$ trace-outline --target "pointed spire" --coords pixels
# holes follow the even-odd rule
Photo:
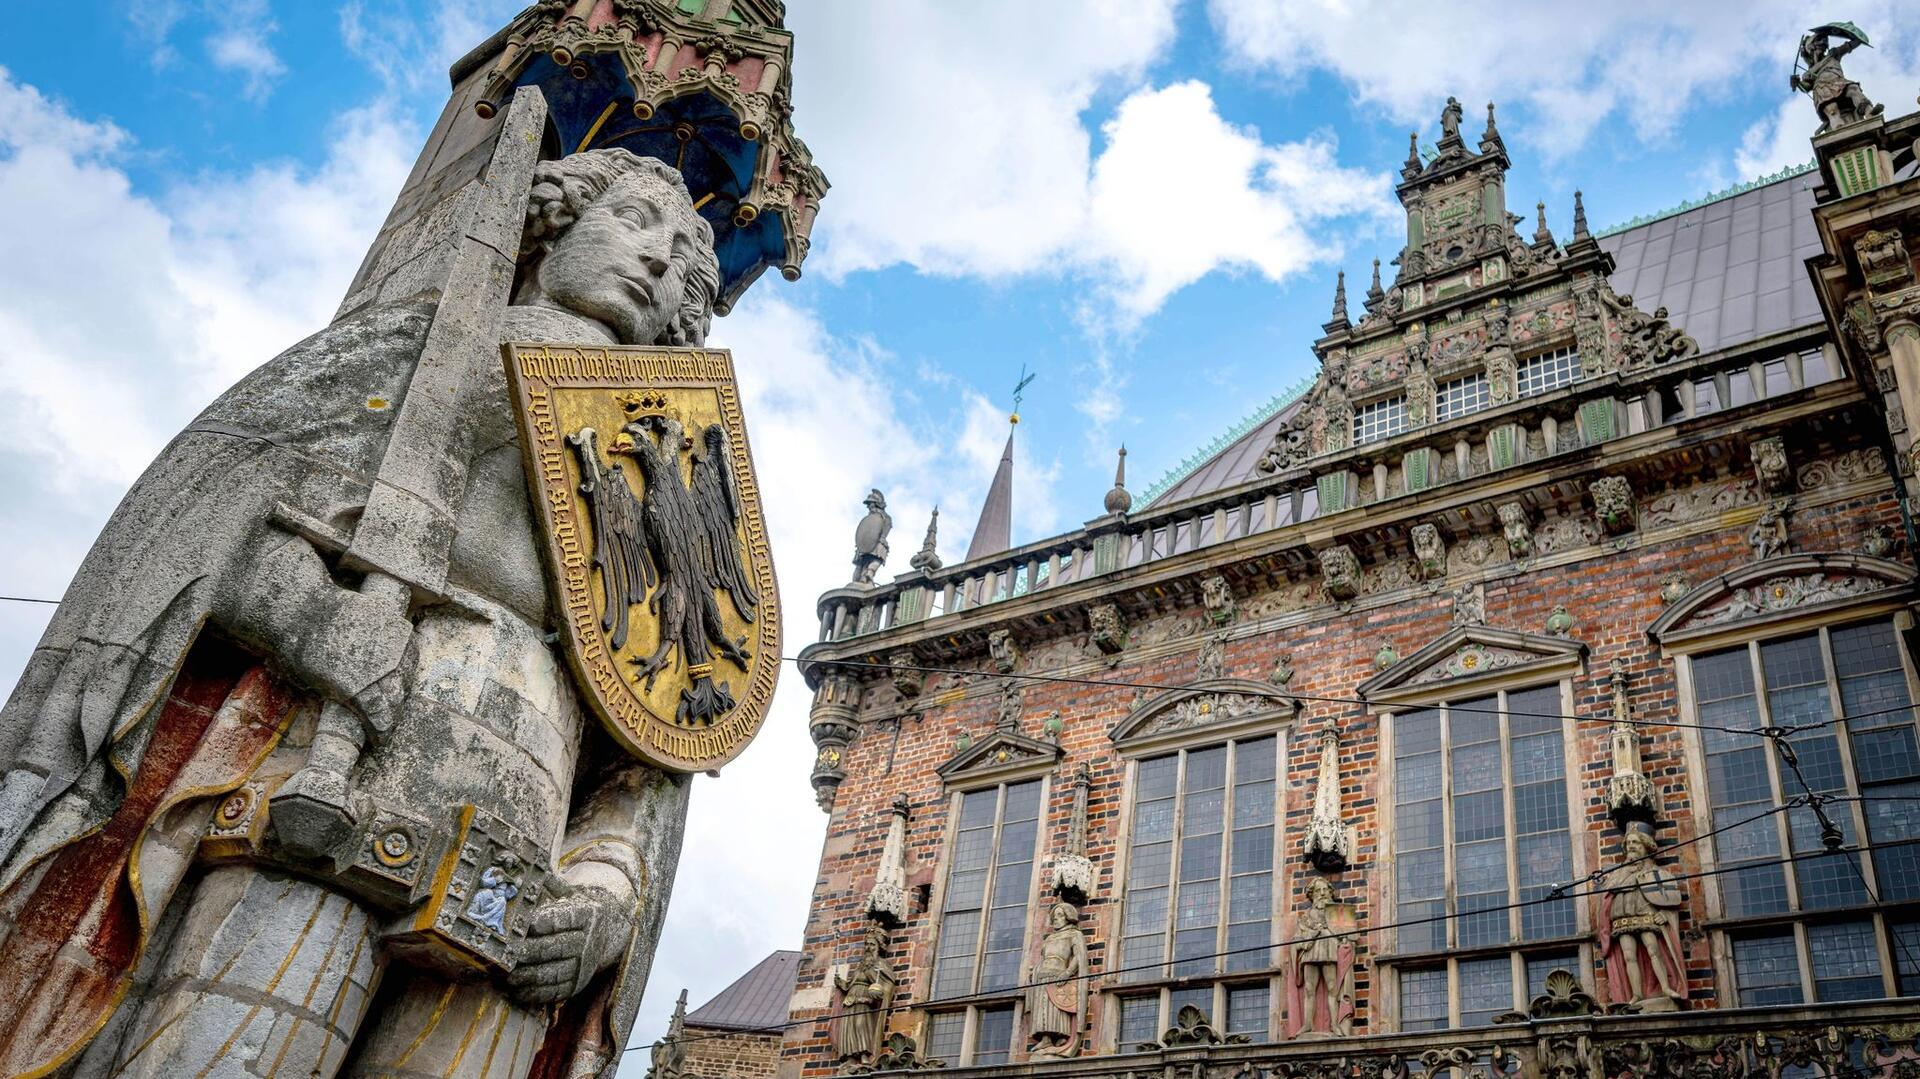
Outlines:
[[[1490,100],[1487,105],[1487,116],[1486,125],[1480,140],[1479,147],[1480,152],[1484,154],[1495,148],[1502,147],[1503,143],[1495,122],[1495,105]]]
[[[942,567],[943,563],[936,551],[939,511],[937,505],[932,511],[922,544],[918,552],[909,559],[910,568],[919,571],[929,573],[936,571]]]
[[[969,562],[1008,550],[1011,546],[1012,482],[1014,439],[1018,418],[1017,413],[1010,417],[1009,435],[991,483],[965,557]]]
[[[1330,320],[1322,326],[1328,334],[1337,333],[1351,328],[1351,322],[1348,316],[1346,294],[1344,283],[1344,271],[1340,271],[1337,276],[1336,290]]]
[[[1582,191],[1576,190],[1574,197],[1573,239],[1575,243],[1591,240],[1582,198]]]
[[[1545,216],[1544,201],[1537,201],[1537,226],[1533,238],[1534,246],[1551,246],[1553,242],[1553,237]]]
[[[1128,453],[1123,444],[1119,449],[1114,486],[1105,496],[1104,505],[1108,514],[1125,514],[1131,509],[1132,497],[1125,487],[1125,459]]]
[[[1366,296],[1365,305],[1369,311],[1374,310],[1385,298],[1381,283],[1380,270],[1380,260],[1376,257],[1372,262],[1371,282]]]
[[[1420,175],[1423,170],[1423,166],[1418,147],[1418,131],[1409,134],[1409,153],[1401,171],[1403,178],[1410,180]]]

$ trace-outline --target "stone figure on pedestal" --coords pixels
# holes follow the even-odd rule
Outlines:
[[[1043,940],[1039,961],[1034,965],[1028,1003],[1031,1037],[1030,1056],[1035,1059],[1072,1057],[1080,1053],[1086,1012],[1087,949],[1084,935],[1079,926],[1079,910],[1071,904],[1060,900],[1052,905],[1048,917],[1048,934]]]
[[[857,585],[872,585],[878,571],[884,564],[889,552],[888,538],[892,523],[891,517],[886,511],[886,503],[883,493],[873,488],[863,501],[868,511],[856,527],[853,583]]]
[[[1654,861],[1658,845],[1647,825],[1636,823],[1624,835],[1622,861],[1601,880],[1595,925],[1608,976],[1607,994],[1615,1004],[1630,1005],[1633,1011],[1669,1011],[1678,1009],[1686,998],[1686,971],[1679,933],[1679,912],[1686,900],[1684,890]]]
[[[1335,898],[1331,884],[1323,876],[1310,879],[1306,889],[1310,905],[1297,919],[1290,947],[1291,968],[1287,976],[1287,1030],[1290,1038],[1350,1036],[1354,1011],[1355,924],[1351,910]]]
[[[1883,106],[1872,103],[1863,92],[1858,82],[1847,77],[1841,64],[1846,55],[1867,42],[1858,29],[1849,23],[1821,25],[1803,35],[1798,52],[1798,64],[1790,80],[1792,89],[1807,93],[1812,99],[1821,120],[1820,132],[1882,114]],[[1829,44],[1832,37],[1844,39],[1838,46]]]
[[[832,1031],[833,1046],[842,1074],[870,1067],[884,1040],[887,1018],[896,987],[896,981],[888,966],[886,955],[887,931],[878,925],[870,925],[861,955],[846,972],[835,976],[834,983],[840,996]]]
[[[134,485],[87,557],[0,717],[0,1074],[56,1069],[78,1076],[262,1075],[277,1059],[312,1074],[413,1072],[478,1077],[611,1074],[643,987],[678,856],[689,784],[620,750],[588,712],[548,634],[555,621],[496,341],[655,345],[701,343],[721,284],[710,230],[674,169],[616,148],[536,163],[544,114],[538,93],[523,90],[504,122],[481,198],[514,233],[486,250],[498,302],[430,292],[364,307],[256,369],[203,412]],[[447,435],[421,470],[450,477],[442,591],[396,605],[348,585],[365,572],[344,555],[385,486],[409,404],[445,414]],[[335,847],[264,811],[275,791],[312,762],[327,741],[351,770],[349,842]],[[478,362],[430,386],[424,358],[457,319],[476,319]],[[475,955],[457,975],[433,935],[466,941]],[[422,863],[475,850],[486,856],[422,874]],[[437,872],[454,874],[468,892],[436,892]],[[509,307],[514,241],[524,254]]]

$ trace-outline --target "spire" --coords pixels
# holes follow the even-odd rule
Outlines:
[[[913,570],[930,573],[942,568],[943,563],[936,551],[939,511],[936,506],[932,512],[921,547],[917,553],[910,558],[909,565]]]
[[[1577,189],[1574,198],[1573,238],[1575,243],[1591,240],[1582,198],[1582,193]]]
[[[1550,246],[1553,242],[1553,238],[1545,216],[1544,207],[1544,201],[1537,201],[1537,226],[1533,239],[1535,246]]]
[[[1337,276],[1336,289],[1331,316],[1328,322],[1323,325],[1324,330],[1331,335],[1351,328],[1351,322],[1348,316],[1346,294],[1344,283],[1344,271],[1340,271]]]
[[[1009,435],[991,483],[965,557],[969,562],[1008,550],[1011,546],[1012,486],[1014,435],[1019,418],[1016,412],[1010,419]]]
[[[1479,143],[1479,150],[1483,154],[1503,145],[1502,140],[1495,123],[1495,105],[1490,100],[1487,105],[1487,116],[1486,125]]]
[[[1380,260],[1376,257],[1372,262],[1372,271],[1370,285],[1366,297],[1365,306],[1370,311],[1374,310],[1385,298],[1381,283],[1380,270]]]
[[[1401,171],[1403,178],[1409,180],[1413,179],[1421,174],[1423,167],[1418,146],[1418,131],[1409,134],[1409,153]]]
[[[1123,444],[1118,451],[1118,460],[1114,485],[1105,497],[1104,505],[1108,514],[1124,514],[1130,510],[1132,503],[1132,496],[1125,488],[1125,460],[1127,452]]]

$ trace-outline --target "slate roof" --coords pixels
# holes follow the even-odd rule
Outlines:
[[[1702,352],[1712,352],[1783,331],[1822,323],[1822,316],[1803,262],[1821,250],[1812,212],[1818,172],[1809,170],[1750,187],[1595,237],[1617,262],[1609,284],[1647,313],[1665,305],[1672,322],[1697,339]],[[1179,500],[1245,481],[1274,434],[1298,406],[1290,402],[1269,412],[1264,418],[1184,475],[1175,472],[1149,489],[1152,504]]]
[[[721,992],[685,1017],[685,1027],[692,1028],[744,1031],[777,1027],[788,1020],[790,1000],[795,989],[801,956],[801,952],[783,950],[774,952]]]

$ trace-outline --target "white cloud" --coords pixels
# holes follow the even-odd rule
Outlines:
[[[1331,216],[1368,211],[1385,203],[1385,181],[1338,167],[1328,138],[1269,144],[1255,131],[1223,120],[1205,83],[1187,82],[1156,89],[1138,84],[1175,37],[1173,0],[1119,4],[1085,1],[1051,6],[1047,21],[1071,32],[1034,33],[1031,5],[898,3],[850,9],[795,7],[790,19],[809,46],[796,67],[797,124],[834,182],[812,268],[835,275],[905,263],[923,272],[1002,278],[1065,272],[1091,281],[1098,302],[1085,308],[1080,321],[1094,332],[1127,334],[1177,290],[1218,269],[1252,269],[1277,282],[1330,252],[1310,228]],[[1106,146],[1098,152],[1085,118],[1102,92],[1129,92],[1102,133]],[[1086,402],[1094,415],[1104,408],[1096,395]]]
[[[1534,110],[1530,124],[1505,131],[1557,157],[1580,148],[1603,119],[1618,115],[1645,141],[1669,137],[1687,111],[1757,85],[1784,86],[1800,31],[1829,17],[1819,5],[1798,0],[1766,0],[1737,4],[1676,3],[1640,0],[1595,4],[1570,0],[1524,5],[1488,0],[1410,6],[1378,0],[1209,0],[1210,13],[1231,56],[1288,82],[1299,82],[1312,70],[1328,71],[1346,83],[1361,101],[1431,134],[1443,99],[1456,94],[1470,112],[1489,99]],[[1894,39],[1907,13],[1899,5],[1880,3],[1850,12],[1861,25]]]
[[[426,7],[385,0],[370,5],[366,0],[349,0],[340,7],[341,38],[347,49],[374,70],[388,86],[436,94],[447,86],[446,75],[452,64],[506,23],[526,4],[521,0],[445,0]]]

